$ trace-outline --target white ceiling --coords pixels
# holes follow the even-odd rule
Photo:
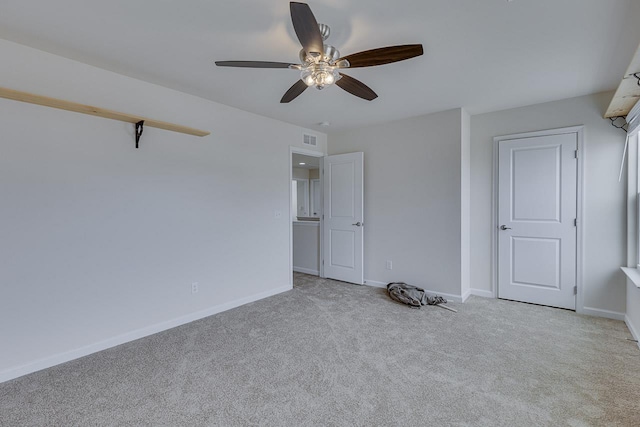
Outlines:
[[[298,78],[296,70],[215,68],[214,60],[256,60],[296,62],[300,47],[292,27],[287,1],[261,0],[214,1],[210,0],[55,0],[3,0],[0,4],[0,37],[252,112],[329,133],[342,129],[462,107],[475,114],[583,95],[616,88],[640,40],[640,0],[407,0],[385,1],[355,0],[314,0],[309,3],[318,21],[331,26],[332,34],[327,42],[337,47],[343,55],[389,45],[423,43],[426,55],[400,63],[351,70],[347,73],[369,85],[380,97],[370,103],[332,86],[320,92],[310,88],[290,104],[278,103],[283,94]],[[321,121],[331,122],[331,128],[316,125]]]

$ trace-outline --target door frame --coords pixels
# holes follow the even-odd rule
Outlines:
[[[289,228],[289,286],[293,289],[293,222],[291,216],[292,196],[291,183],[293,179],[293,153],[300,154],[312,157],[316,157],[320,158],[319,175],[321,193],[322,191],[322,182],[324,173],[323,168],[323,159],[326,155],[325,153],[295,146],[289,146],[289,157],[288,164],[289,164],[288,197],[289,201],[288,206],[289,211],[287,216],[289,223],[288,230]],[[320,258],[319,267],[319,277],[324,277],[323,258],[323,231],[324,227],[323,220],[323,198],[321,198],[320,203],[319,238],[319,254]]]
[[[499,136],[493,138],[492,196],[491,270],[491,281],[493,298],[498,298],[498,215],[499,191],[498,170],[499,166],[498,157],[499,143],[503,141],[566,134],[576,134],[577,138],[578,159],[577,166],[577,199],[576,213],[577,217],[576,252],[576,284],[577,288],[576,303],[576,313],[584,314],[583,265],[584,243],[584,225],[585,221],[584,208],[584,164],[585,160],[584,139],[584,125],[577,126]]]

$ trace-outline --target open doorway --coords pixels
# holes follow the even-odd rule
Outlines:
[[[322,178],[321,174],[323,154],[307,150],[292,147],[290,151],[290,232],[290,249],[291,283],[293,287],[295,275],[303,275],[322,276],[322,265],[321,261],[322,245]]]
[[[290,147],[290,178],[289,182],[290,204],[290,255],[291,287],[294,287],[294,275],[313,275],[361,285],[364,284],[364,152],[347,153],[329,156],[324,156],[319,152]]]

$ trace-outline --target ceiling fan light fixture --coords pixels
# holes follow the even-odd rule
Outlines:
[[[316,74],[316,76],[315,85],[316,89],[321,90],[335,82],[335,79],[332,73],[324,72],[326,71],[321,71]]]
[[[302,69],[300,77],[307,86],[314,86],[320,90],[333,84],[341,78],[341,76],[337,68],[327,63],[319,63],[315,64],[310,64]]]
[[[305,67],[301,72],[300,78],[302,79],[307,86],[313,86],[315,83],[315,79],[313,75],[313,67]]]

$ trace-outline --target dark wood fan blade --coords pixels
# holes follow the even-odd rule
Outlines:
[[[235,67],[258,68],[290,68],[294,64],[277,62],[257,61],[217,61],[214,63],[218,66],[229,67]]]
[[[345,59],[350,63],[350,68],[375,66],[406,60],[423,54],[423,48],[421,44],[414,44],[410,45],[403,45],[380,48],[356,53],[339,59],[338,61]]]
[[[290,9],[293,26],[297,36],[304,50],[309,54],[321,54],[324,50],[322,37],[316,20],[309,6],[304,3],[290,2]]]
[[[379,96],[371,89],[363,83],[356,79],[344,74],[340,73],[342,77],[341,79],[337,80],[335,84],[344,90],[356,96],[366,100],[371,101]]]
[[[299,80],[285,93],[280,102],[283,103],[288,103],[297,97],[309,87],[302,81],[304,80]]]

